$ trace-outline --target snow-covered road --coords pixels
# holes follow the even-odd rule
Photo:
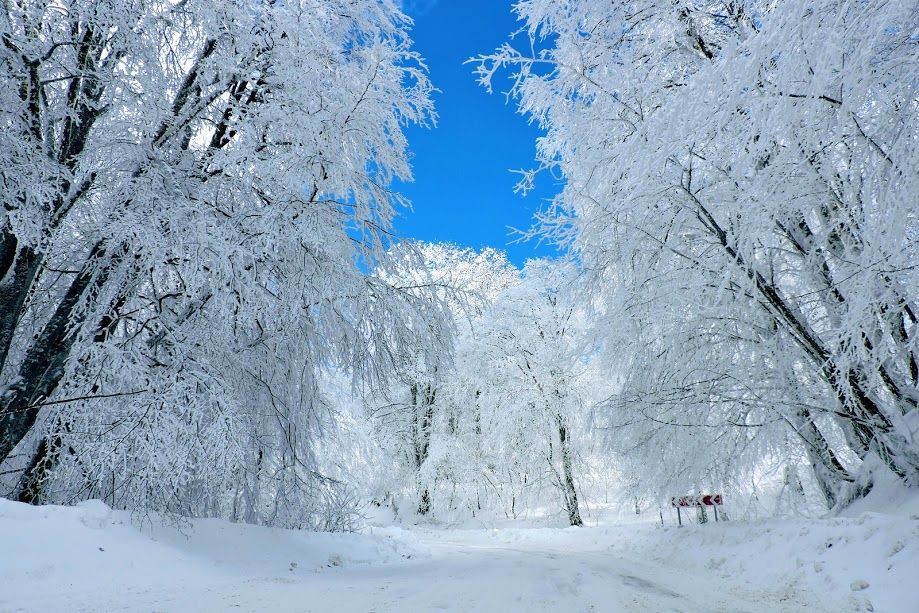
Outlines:
[[[302,577],[270,577],[192,586],[182,590],[131,591],[105,601],[105,610],[217,611],[234,609],[248,611],[327,611],[342,612],[469,611],[522,612],[545,611],[751,611],[830,611],[813,603],[805,603],[787,594],[752,593],[739,586],[726,586],[723,581],[616,557],[607,553],[577,551],[555,552],[479,546],[462,543],[433,542],[433,556],[428,560],[386,567],[345,569]]]
[[[702,612],[824,611],[837,610],[793,592],[761,592],[714,577],[628,559],[587,546],[583,539],[572,539],[572,547],[546,549],[482,543],[476,538],[456,540],[454,533],[426,533],[422,540],[430,549],[430,558],[378,566],[332,566],[302,574],[295,570],[271,576],[224,579],[198,577],[188,582],[179,577],[176,584],[153,588],[130,584],[106,594],[97,592],[71,593],[66,606],[68,610],[109,611],[313,611],[320,612],[493,611],[498,612],[575,611],[665,611]],[[56,610],[55,599],[32,602],[43,610]]]
[[[414,565],[381,570],[344,573],[330,581],[324,576],[320,592],[329,601],[348,603],[342,610],[379,611],[447,610],[452,611],[708,611],[821,610],[812,604],[806,607],[784,600],[782,595],[752,593],[740,586],[725,586],[723,580],[619,557],[600,544],[581,538],[563,539],[553,547],[528,544],[509,546],[500,533],[476,532],[460,535],[442,532],[425,534],[421,540],[431,549],[431,559]],[[356,589],[363,594],[350,597]],[[312,610],[323,610],[321,605]]]
[[[273,611],[360,612],[465,611],[526,612],[549,611],[736,612],[907,611],[897,604],[909,601],[909,583],[918,559],[915,538],[919,522],[868,515],[859,519],[829,520],[817,528],[790,522],[697,526],[677,530],[650,525],[614,525],[584,529],[530,528],[452,530],[377,528],[366,534],[334,535],[272,529],[199,519],[181,529],[149,525],[140,531],[125,515],[93,502],[75,508],[31,507],[0,500],[0,537],[5,553],[0,560],[0,611]]]

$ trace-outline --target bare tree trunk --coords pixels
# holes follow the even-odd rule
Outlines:
[[[64,374],[67,360],[79,335],[77,331],[85,322],[86,314],[81,311],[80,304],[88,290],[101,288],[114,267],[118,265],[125,255],[123,246],[111,255],[106,254],[107,245],[101,241],[94,246],[82,269],[73,281],[51,317],[28,350],[17,375],[0,401],[0,462],[1,464],[35,424],[43,400],[51,396]]]
[[[46,465],[50,456],[60,448],[60,440],[57,436],[53,441],[49,441],[48,437],[42,437],[36,450],[27,466],[21,475],[16,487],[16,499],[20,502],[31,504],[36,504],[40,501],[42,483],[46,474]]]
[[[583,522],[580,515],[578,499],[573,474],[572,463],[573,465],[571,446],[569,438],[569,430],[561,415],[556,414],[556,423],[558,427],[563,474],[563,490],[565,509],[567,513],[570,525],[575,526],[583,526]]]
[[[829,443],[816,426],[807,409],[802,409],[796,417],[797,421],[793,426],[796,432],[802,439],[819,488],[824,497],[829,508],[834,507],[837,503],[844,486],[848,483],[855,482],[853,476],[847,471],[831,448]]]
[[[411,392],[414,427],[414,454],[416,471],[419,471],[428,457],[434,413],[434,404],[436,396],[436,389],[429,383],[423,386],[416,384],[411,385]],[[427,515],[431,509],[431,495],[429,490],[426,486],[421,494],[417,509],[418,515]]]
[[[421,496],[417,511],[419,515],[426,515],[430,512],[431,508],[431,499],[429,489],[425,488],[421,495]]]
[[[0,232],[0,372],[3,371],[14,336],[15,331],[21,317],[25,303],[41,262],[41,256],[31,247],[21,247],[9,228],[5,227]],[[4,390],[0,386],[0,394]]]

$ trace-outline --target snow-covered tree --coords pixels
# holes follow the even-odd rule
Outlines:
[[[512,94],[548,134],[537,143],[541,167],[558,169],[567,181],[552,210],[543,216],[543,229],[572,248],[593,278],[594,295],[607,305],[598,327],[615,351],[624,386],[610,406],[611,419],[625,427],[620,435],[647,458],[669,448],[670,467],[687,466],[692,472],[681,483],[734,479],[770,458],[805,458],[828,505],[843,504],[870,489],[873,469],[889,470],[907,484],[919,483],[917,327],[917,217],[919,126],[915,5],[892,0],[742,1],[699,0],[619,2],[524,0],[515,6],[533,42],[523,53],[509,44],[479,61],[479,75],[486,86],[501,66],[513,66],[516,79]],[[645,464],[648,479],[661,483],[660,464]]]
[[[476,337],[463,347],[462,363],[466,379],[478,381],[476,388],[466,388],[464,401],[476,410],[471,420],[480,436],[480,469],[494,487],[506,510],[514,514],[536,506],[551,508],[555,506],[550,497],[556,494],[571,525],[582,525],[576,474],[580,437],[586,413],[581,388],[589,353],[583,333],[583,310],[578,307],[577,273],[573,266],[545,260],[532,260],[524,268],[522,281],[504,292],[482,319]]]
[[[406,33],[408,22],[390,0],[300,0],[292,2],[133,0],[64,0],[4,3],[0,15],[0,459],[26,468],[18,488],[22,499],[70,500],[100,496],[115,505],[297,525],[310,521],[314,503],[335,485],[315,472],[310,443],[323,426],[325,410],[318,377],[321,369],[342,368],[374,386],[394,373],[394,352],[425,346],[437,312],[433,301],[391,285],[383,276],[360,271],[385,269],[390,222],[402,199],[388,187],[394,177],[410,179],[403,125],[431,117],[430,85]]]
[[[395,287],[407,291],[422,291],[450,315],[441,327],[430,332],[442,342],[423,351],[403,354],[397,376],[390,385],[377,390],[370,399],[371,413],[379,442],[391,464],[384,462],[385,470],[394,469],[383,495],[406,489],[414,500],[412,504],[420,515],[427,515],[432,507],[432,498],[438,475],[451,470],[454,459],[442,457],[443,437],[454,420],[445,388],[455,384],[456,371],[453,350],[456,339],[474,335],[474,326],[496,295],[518,279],[519,273],[508,261],[504,253],[490,248],[479,251],[441,243],[407,243],[396,247],[391,266],[384,277]],[[436,449],[438,458],[432,459],[432,449]]]

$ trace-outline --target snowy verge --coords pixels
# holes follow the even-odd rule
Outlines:
[[[802,593],[822,595],[823,601],[848,611],[906,612],[914,609],[919,591],[915,582],[919,572],[919,520],[874,513],[864,513],[858,517],[815,520],[787,520],[739,522],[645,529],[642,535],[624,539],[611,548],[621,555],[641,552],[655,562],[697,572],[707,572],[728,581],[740,581],[774,593],[778,601],[792,601]]]
[[[136,523],[127,512],[114,511],[100,501],[89,501],[74,507],[50,506],[31,506],[0,499],[0,542],[6,555],[0,557],[0,610],[59,610],[71,598],[88,603],[97,600],[93,595],[103,593],[177,589],[243,578],[265,577],[295,580],[317,573],[334,572],[340,568],[397,564],[426,558],[430,555],[411,535],[397,528],[374,530],[374,534],[332,534],[268,528],[209,519],[194,519],[175,527],[159,521]]]
[[[454,530],[448,538],[481,547],[563,552],[571,550],[605,552],[620,558],[646,562],[679,573],[712,579],[722,590],[748,600],[762,600],[764,611],[802,610],[819,611],[874,611],[884,613],[912,613],[919,597],[919,492],[896,488],[882,488],[838,517],[692,523],[679,527],[641,519],[624,524],[622,519],[588,528],[518,528]]]
[[[738,580],[773,590],[779,599],[791,600],[801,593],[826,594],[825,601],[837,603],[841,611],[915,612],[919,596],[919,491],[891,482],[878,482],[871,494],[846,509],[840,516],[817,519],[789,519],[691,524],[684,527],[662,526],[620,541],[612,548],[622,554],[644,552],[654,561],[696,571],[706,570],[726,580]]]

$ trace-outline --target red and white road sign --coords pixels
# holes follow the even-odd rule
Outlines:
[[[719,506],[723,504],[721,493],[714,495],[686,496],[672,498],[672,507],[690,507],[713,506]]]

